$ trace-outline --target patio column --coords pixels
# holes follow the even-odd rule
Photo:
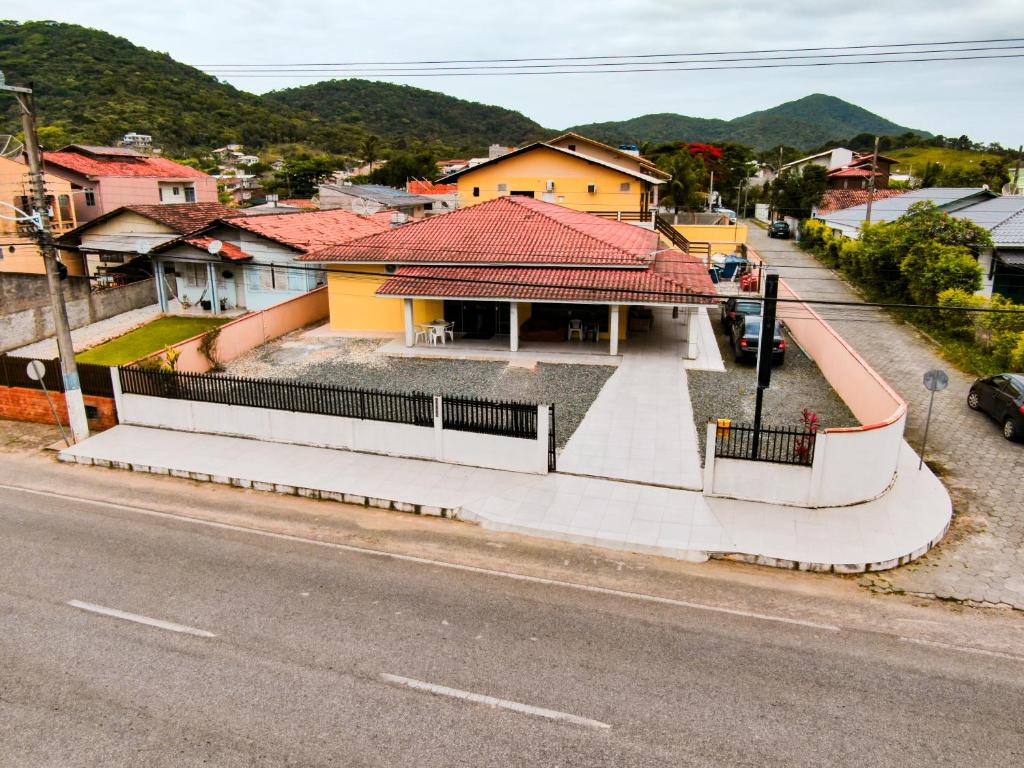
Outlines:
[[[618,350],[620,313],[619,309],[619,305],[615,304],[610,306],[609,337],[609,355],[618,355]]]
[[[696,359],[700,352],[698,318],[698,312],[704,311],[699,308],[691,307],[686,310],[687,340],[687,349],[686,358],[692,360]]]
[[[169,310],[167,293],[163,268],[163,264],[154,256],[151,260],[154,276],[156,294],[161,313],[166,314]]]
[[[415,343],[415,334],[413,320],[413,299],[403,299],[404,321],[405,343],[405,347],[413,347]]]
[[[510,337],[510,351],[517,352],[519,347],[519,333],[518,310],[518,303],[514,301],[509,303]]]
[[[210,292],[211,310],[213,314],[220,314],[219,298],[217,292],[216,276],[217,263],[210,261],[207,265],[207,282]]]

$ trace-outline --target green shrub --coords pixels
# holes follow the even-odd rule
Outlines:
[[[938,294],[949,289],[974,292],[981,288],[982,280],[981,269],[967,248],[963,246],[928,242],[914,245],[900,264],[900,269],[911,299],[918,304],[930,305],[936,302]]]

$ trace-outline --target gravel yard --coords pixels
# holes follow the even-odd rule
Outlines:
[[[307,339],[296,332],[250,352],[226,365],[225,374],[261,378],[285,378],[308,382],[406,392],[419,391],[434,394],[455,394],[497,399],[556,404],[556,439],[559,447],[563,447],[575,430],[606,381],[616,369],[612,366],[541,363],[531,368],[496,362],[385,357],[377,350],[390,339],[340,338]]]
[[[802,410],[806,408],[817,414],[821,428],[852,426],[859,424],[845,404],[832,389],[815,363],[806,356],[788,335],[784,333],[787,343],[785,364],[774,368],[770,388],[765,391],[763,401],[763,423],[767,426],[799,426]],[[730,418],[737,422],[753,423],[756,394],[756,371],[752,363],[735,363],[728,338],[721,329],[716,312],[711,315],[726,372],[692,370],[687,372],[695,423],[703,456],[706,433],[705,426],[709,419]]]

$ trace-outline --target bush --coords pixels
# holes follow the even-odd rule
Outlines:
[[[974,292],[981,288],[982,280],[981,269],[967,248],[957,245],[946,245],[930,242],[914,245],[899,266],[910,296],[915,303],[927,305],[934,304],[939,294],[947,290],[961,290],[965,292]]]
[[[954,308],[953,311],[946,312],[939,310],[930,315],[932,325],[939,329],[955,337],[967,340],[974,340],[979,336],[978,331],[981,327],[982,319],[981,313],[977,313],[962,311],[963,308],[982,308],[988,306],[988,300],[984,297],[965,290],[957,289],[947,289],[938,294],[936,302],[939,306]]]

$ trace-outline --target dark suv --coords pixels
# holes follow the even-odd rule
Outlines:
[[[1009,440],[1020,440],[1024,435],[1024,374],[1004,373],[976,380],[969,391],[967,403],[971,409],[982,411],[1001,424],[1004,437]]]
[[[769,238],[776,238],[789,239],[791,235],[791,230],[789,224],[781,219],[773,222],[769,225],[767,233]]]
[[[747,315],[738,317],[732,328],[731,341],[734,353],[734,358],[737,362],[745,360],[755,361],[757,357],[761,330],[761,316]],[[784,364],[786,343],[782,335],[780,322],[776,320],[775,324],[772,354],[773,363]]]
[[[740,316],[751,315],[760,315],[761,311],[761,304],[760,300],[733,297],[726,300],[721,306],[721,324],[723,329],[727,335],[731,335],[732,327]]]

